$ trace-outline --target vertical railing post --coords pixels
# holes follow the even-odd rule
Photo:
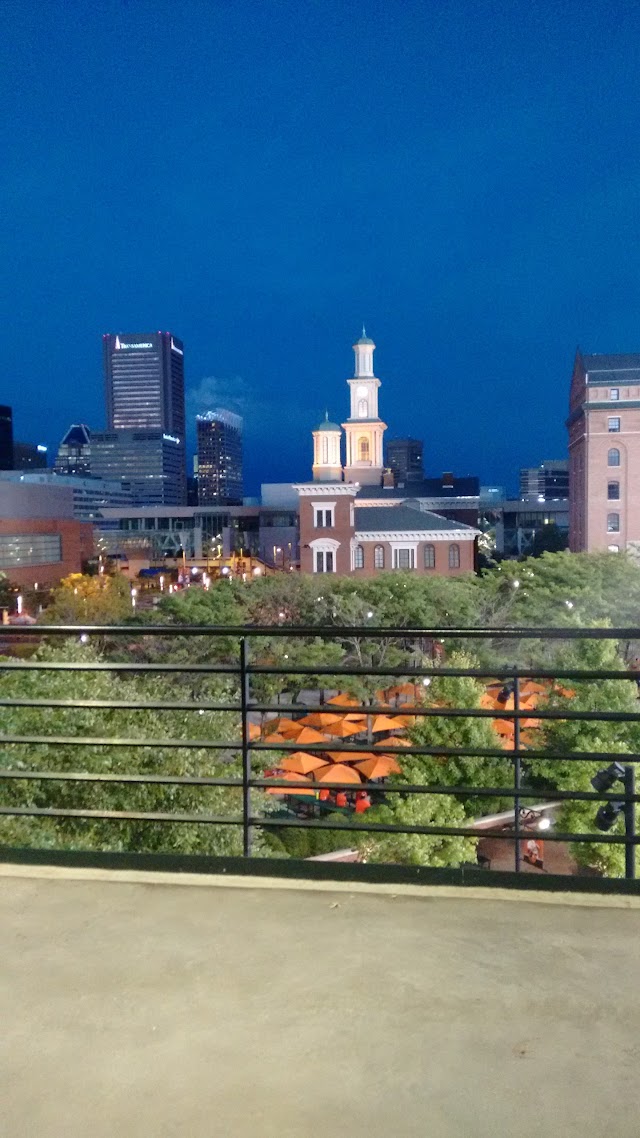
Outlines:
[[[634,839],[636,835],[636,812],[634,799],[635,791],[635,767],[628,764],[625,768],[624,780],[625,796],[624,811],[625,833],[625,878],[631,880],[635,879],[636,873],[636,852]]]
[[[242,727],[242,813],[243,835],[243,856],[247,857],[251,856],[250,797],[251,757],[249,743],[249,730],[248,711],[250,698],[248,664],[248,650],[246,637],[242,637],[240,641],[240,684]]]
[[[521,813],[521,802],[519,794],[521,787],[521,778],[522,774],[520,748],[520,719],[517,715],[514,719],[514,834],[515,847],[514,852],[515,872],[521,872],[521,854],[520,841],[521,829],[520,825]],[[515,673],[514,680],[514,712],[520,712],[520,685],[519,676]]]

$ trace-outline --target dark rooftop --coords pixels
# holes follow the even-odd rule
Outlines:
[[[632,353],[630,354],[591,354],[582,356],[583,365],[590,378],[598,382],[606,382],[608,377],[613,377],[622,382],[640,382],[640,353]]]
[[[480,489],[479,477],[473,476],[453,477],[447,481],[441,476],[414,481],[406,482],[403,486],[387,487],[369,485],[361,487],[356,498],[372,499],[383,498],[393,500],[402,501],[408,498],[436,498],[449,497],[453,499],[457,497],[479,497]]]
[[[470,535],[474,532],[473,527],[443,517],[431,512],[423,511],[402,504],[379,507],[355,508],[355,531],[404,531],[461,530]]]

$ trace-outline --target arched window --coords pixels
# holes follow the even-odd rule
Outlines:
[[[358,404],[358,416],[361,418],[368,418],[368,403],[366,399],[361,399]]]
[[[435,546],[431,544],[426,544],[424,547],[424,569],[431,569],[435,568]]]
[[[620,483],[616,481],[612,481],[607,483],[607,496],[608,500],[612,501],[620,499]]]
[[[608,452],[608,466],[613,467],[620,466],[620,452],[618,448],[611,448]]]
[[[361,462],[368,462],[370,457],[369,439],[365,436],[361,436],[358,441],[358,460]]]
[[[357,545],[354,550],[354,569],[360,569],[364,568],[364,550],[362,545]]]
[[[384,569],[384,563],[385,559],[384,554],[384,547],[381,545],[376,545],[374,549],[374,569]]]
[[[322,439],[322,461],[325,465],[328,463],[328,439],[325,434]]]
[[[458,544],[451,544],[449,547],[448,560],[449,568],[460,568],[460,548]]]
[[[607,516],[607,531],[611,533],[616,533],[620,531],[620,515],[617,513],[609,513]]]

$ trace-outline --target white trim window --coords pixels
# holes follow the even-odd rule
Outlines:
[[[374,548],[374,568],[377,570],[382,570],[385,566],[385,551],[383,545],[376,545]]]
[[[364,547],[360,544],[355,546],[353,553],[353,568],[357,570],[364,568]]]
[[[614,401],[618,401],[620,397],[619,388],[611,388],[609,392],[609,396],[610,400]]]
[[[616,533],[620,532],[620,517],[619,513],[609,513],[607,516],[607,532],[612,533]]]
[[[608,432],[613,433],[620,432],[621,426],[621,422],[620,417],[608,417]]]
[[[334,505],[322,504],[324,505],[314,506],[314,525],[316,529],[330,528],[334,528]]]
[[[415,569],[415,546],[406,547],[398,546],[393,550],[394,565],[394,569],[399,570],[411,570]]]
[[[312,554],[312,571],[314,574],[325,573],[337,573],[337,554],[340,544],[338,541],[329,538],[321,539],[319,538],[309,543]]]
[[[621,459],[620,450],[617,448],[611,448],[608,452],[608,457],[607,461],[609,467],[619,467],[621,463]]]
[[[449,545],[448,559],[449,569],[460,568],[460,546],[454,543]]]

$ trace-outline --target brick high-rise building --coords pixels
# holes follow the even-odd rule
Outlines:
[[[575,361],[570,396],[570,412],[567,424],[569,433],[570,547],[573,552],[607,550],[614,552],[629,550],[640,553],[640,502],[635,491],[640,482],[640,353],[624,355],[584,355],[578,350]]]

